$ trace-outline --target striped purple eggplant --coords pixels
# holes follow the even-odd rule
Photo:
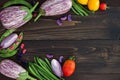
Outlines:
[[[27,80],[25,79],[33,80],[37,80],[28,75],[28,72],[21,66],[11,60],[7,59],[4,60],[2,60],[0,64],[0,73],[3,74],[3,75],[8,77],[11,78],[19,80]]]
[[[7,48],[13,44],[16,40],[18,37],[19,36],[15,33],[12,34],[8,36],[3,40],[2,41],[0,45],[1,48]]]
[[[37,4],[31,9],[28,8],[24,6],[14,6],[8,7],[4,9],[0,12],[0,20],[4,28],[8,29],[19,28],[20,27],[29,21],[32,17],[32,13],[35,9],[39,3],[35,3]]]
[[[64,14],[66,13],[71,9],[72,5],[72,0],[48,0],[46,1],[42,4],[40,8],[40,12],[38,16],[36,17],[35,22],[41,15],[44,16],[54,16]]]

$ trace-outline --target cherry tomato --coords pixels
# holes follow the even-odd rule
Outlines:
[[[67,59],[63,65],[62,69],[63,71],[63,75],[67,77],[71,76],[74,72],[75,71],[75,67],[76,65],[74,60],[68,59],[68,61]]]
[[[107,4],[105,3],[101,3],[100,6],[100,10],[104,10],[103,11],[107,9]]]

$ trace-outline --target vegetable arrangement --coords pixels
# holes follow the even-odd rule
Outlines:
[[[54,57],[51,55],[46,55],[51,58],[52,60],[51,61],[48,59],[47,58],[43,59],[36,57],[34,58],[34,62],[29,62],[28,71],[27,71],[22,67],[11,60],[7,59],[1,61],[0,66],[0,73],[8,77],[18,80],[27,80],[25,79],[34,80],[64,80],[63,76],[64,77],[68,77],[72,75],[75,71],[76,65],[75,61],[75,57],[72,57],[65,61],[64,63],[62,61],[63,57],[62,55],[59,60],[59,61],[56,59],[52,59]],[[21,44],[21,49],[24,49],[23,52],[21,53],[25,54],[26,52],[26,48],[25,50],[24,48],[24,44],[22,44],[20,43],[22,42],[23,38],[23,32],[18,33],[20,34],[15,33],[16,29],[22,26],[33,18],[33,13],[37,7],[39,3],[37,2],[33,7],[31,4],[24,0],[10,0],[4,4],[2,8],[4,9],[0,12],[0,20],[2,24],[5,29],[9,29],[0,37],[0,57],[6,58],[14,56],[18,51],[19,49],[19,45]],[[40,7],[39,5],[39,9],[38,13],[40,13],[35,17],[34,21],[36,21],[38,20],[40,16],[54,16],[61,15],[66,13],[72,9],[72,10],[75,14],[83,16],[87,16],[94,13],[99,9],[104,11],[105,10],[107,9],[107,4],[105,3],[100,3],[100,1],[98,0],[46,0]],[[70,14],[67,16],[61,17],[61,18],[57,20],[58,25],[62,25],[62,21],[69,20],[67,21],[72,21],[71,14]],[[29,72],[36,78],[29,76],[28,72]],[[62,63],[63,63],[63,65],[61,65]],[[15,5],[17,6],[12,6]],[[19,4],[21,5],[18,5]]]
[[[36,80],[36,79],[30,76],[29,75],[27,71],[21,66],[11,60],[7,59],[3,60],[2,60],[0,64],[0,73],[10,78],[12,78],[18,80],[26,80],[27,79],[32,80]]]
[[[38,5],[40,3],[37,2],[33,8],[29,9],[28,7],[24,6],[11,6],[4,9],[0,12],[0,20],[2,24],[4,27],[4,28],[9,29],[19,28],[20,27],[26,23],[31,19],[32,19],[32,13]]]
[[[39,58],[40,57],[35,57],[34,60],[35,61],[31,63],[30,61],[29,66],[29,67],[28,71],[33,75],[39,80],[63,80],[65,79],[61,77],[68,77],[72,75],[74,73],[76,65],[75,64],[75,60],[74,62],[73,58],[69,59],[64,62],[63,67],[60,63],[60,62],[55,59],[52,59],[50,64],[50,62],[47,58],[43,59]]]
[[[12,29],[8,30],[1,36],[0,41],[0,49],[1,47],[0,52],[0,57],[4,57],[5,58],[13,56],[17,53],[18,49],[17,47],[19,46],[22,41],[23,37],[23,31],[22,33],[21,31],[19,35],[15,33],[12,33],[17,29]]]

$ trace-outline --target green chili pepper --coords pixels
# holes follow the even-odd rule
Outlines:
[[[16,30],[17,29],[8,29],[10,30],[6,30],[6,32],[1,36],[0,41],[1,42],[4,38],[8,36]]]
[[[1,57],[5,58],[14,56],[17,52],[18,50],[17,49],[9,53],[1,53],[0,56]]]
[[[3,8],[10,7],[8,6],[19,4],[24,5],[29,8],[32,8],[32,5],[26,1],[24,0],[10,0],[4,4],[3,7]]]
[[[6,52],[11,52],[17,48],[19,46],[23,39],[23,32],[21,32],[18,37],[15,43],[8,48],[7,47]]]

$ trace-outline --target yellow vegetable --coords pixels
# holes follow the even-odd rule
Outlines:
[[[88,1],[89,0],[77,0],[80,4],[85,5],[87,5]]]
[[[92,11],[97,11],[98,10],[100,5],[100,1],[98,0],[88,0],[88,9]]]

